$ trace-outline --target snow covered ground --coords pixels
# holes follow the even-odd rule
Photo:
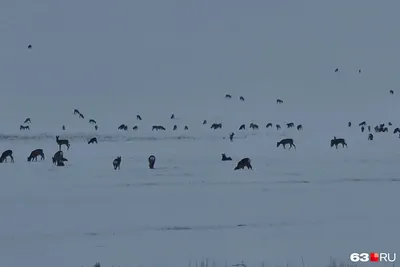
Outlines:
[[[23,1],[0,2],[0,150],[13,149],[15,164],[0,164],[0,266],[86,267],[100,261],[103,266],[132,266],[167,267],[188,266],[207,258],[221,266],[244,262],[251,267],[264,261],[266,266],[302,266],[302,257],[306,266],[325,266],[331,257],[347,263],[351,252],[400,252],[399,226],[400,139],[391,132],[400,125],[399,72],[398,3],[394,1],[278,1],[77,1]],[[51,157],[57,151],[56,134],[71,141],[71,148],[64,153],[68,161],[65,167],[52,166]],[[365,119],[369,125],[392,122],[389,133],[374,134],[374,141],[368,141],[357,125]],[[37,147],[44,150],[47,160],[28,163],[25,158]],[[276,147],[276,142],[285,137],[294,138],[297,150],[285,150]],[[232,171],[242,157],[251,157],[254,170]],[[348,148],[331,149],[328,144],[333,136],[346,138]],[[237,131],[238,126],[253,122],[259,124],[260,130]],[[27,117],[32,118],[31,131],[19,131],[19,127]],[[153,153],[157,158],[155,170],[148,170],[147,159]],[[121,169],[114,172],[111,160],[122,155]],[[304,130],[286,129],[285,123],[303,124]],[[282,130],[264,128],[268,122],[283,125]],[[151,131],[151,125],[163,125],[168,129],[164,132]],[[220,162],[221,152],[233,157],[233,162]],[[212,131],[209,125],[221,121],[223,129]],[[98,145],[88,145],[87,140],[95,135],[99,140]],[[72,114],[76,107],[86,116],[83,120]],[[129,126],[128,132],[118,132],[117,127],[123,123]],[[95,118],[99,127],[98,132],[87,122]],[[230,132],[236,132],[234,143],[227,139]],[[285,104],[277,105],[276,98],[281,98]],[[131,129],[135,124],[140,128],[136,133]],[[232,99],[224,99],[226,93],[232,94]],[[347,121],[353,121],[353,127],[347,128]],[[180,129],[171,131],[175,123]],[[176,120],[168,119],[173,112]],[[138,113],[143,121],[135,120]]]

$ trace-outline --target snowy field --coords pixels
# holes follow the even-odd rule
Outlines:
[[[91,267],[97,261],[104,267],[188,267],[207,258],[217,266],[230,266],[243,262],[248,266],[257,266],[324,267],[331,257],[347,264],[352,252],[400,252],[398,204],[400,200],[400,138],[392,129],[400,127],[399,64],[400,60],[398,30],[400,4],[394,1],[270,1],[92,1],[11,0],[0,2],[0,150],[13,149],[15,162],[0,164],[0,266]],[[71,148],[63,152],[68,161],[65,167],[55,167],[50,159],[58,149],[55,135],[71,140]],[[388,133],[374,133],[374,141],[367,141],[368,132],[361,133],[358,123],[365,121],[373,127],[378,124],[392,122]],[[237,162],[244,157],[252,158],[253,170],[233,171]],[[30,151],[42,147],[46,157],[45,161],[27,162]],[[283,138],[293,138],[298,149],[285,150],[275,144]],[[330,148],[330,141],[334,136],[347,139],[348,148]],[[259,124],[260,130],[238,131],[240,124]],[[20,131],[19,127],[28,116],[32,121],[30,131]],[[114,172],[111,161],[118,156],[122,157],[121,169]],[[157,158],[154,171],[147,167],[147,158],[153,154]],[[287,122],[304,125],[302,132],[284,127]],[[75,107],[86,116],[83,120],[72,114]],[[215,131],[209,128],[213,122],[223,124],[223,128]],[[166,132],[151,130],[152,125],[164,125]],[[221,162],[221,152],[234,159],[230,162]],[[90,137],[98,137],[99,144],[87,145]],[[96,132],[88,119],[95,119],[100,127]],[[125,133],[116,129],[122,123],[130,127]],[[227,138],[232,131],[236,134],[232,143]],[[285,102],[280,105],[275,104],[277,97]],[[283,128],[277,132],[275,124],[280,124]],[[274,127],[267,129],[266,123],[273,123]],[[233,99],[225,99],[225,94],[231,94]],[[177,119],[169,119],[173,112]],[[386,266],[375,262],[372,266]]]

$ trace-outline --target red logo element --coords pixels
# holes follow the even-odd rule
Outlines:
[[[370,261],[373,262],[379,262],[380,258],[379,260],[380,256],[379,258],[379,253],[371,252],[370,255]]]

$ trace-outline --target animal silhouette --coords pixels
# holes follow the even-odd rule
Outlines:
[[[334,137],[331,141],[331,147],[335,146],[337,150],[339,144],[341,144],[344,149],[344,146],[348,147],[347,146],[347,142],[346,144],[345,139],[341,138],[338,138]]]
[[[150,169],[154,169],[154,167],[156,159],[154,155],[150,155],[152,156],[149,156],[148,160],[149,166]]]
[[[337,67],[334,72],[338,72],[339,70]]]
[[[128,126],[124,124],[121,124],[118,128],[118,130],[123,130],[127,131],[128,130]]]
[[[272,123],[268,123],[266,126],[266,128],[269,128],[273,126]]]
[[[232,158],[231,157],[227,157],[225,153],[222,153],[222,161],[232,161]]]
[[[137,120],[142,120],[141,116],[139,115],[136,116]]]
[[[364,126],[361,126],[361,132],[364,132],[365,129]]]
[[[20,125],[20,130],[30,130],[30,128],[27,124],[27,126]]]
[[[62,127],[63,132],[64,131],[65,131],[66,128],[64,124]]]
[[[186,126],[185,125],[184,130],[188,130],[188,126]]]
[[[35,161],[37,161],[37,157],[40,156],[41,156],[41,160],[44,160],[45,158],[43,151],[43,149],[35,149],[37,150],[33,150],[28,158],[27,157],[28,162],[30,162],[34,160]]]
[[[28,49],[32,49],[32,45],[28,45]]]
[[[394,91],[392,90],[390,90],[390,94],[394,95],[392,94],[394,94]]]
[[[58,134],[56,137],[56,141],[59,147],[59,150],[61,150],[61,146],[64,145],[68,148],[66,149],[69,150],[70,146],[69,140],[65,139],[59,139],[59,138]]]
[[[400,127],[399,129],[398,127],[394,129],[393,134],[395,134],[399,132],[400,134]]]
[[[79,118],[84,119],[84,116],[81,112],[79,115]]]
[[[245,130],[245,124],[242,124],[239,128],[239,130]]]
[[[13,152],[12,150],[7,150],[5,151],[4,151],[0,157],[0,163],[7,162],[7,157],[10,157],[12,163],[14,163]]]
[[[132,129],[135,131],[139,130],[138,129],[138,126],[134,126]]]
[[[120,169],[120,165],[122,160],[121,157],[117,157],[117,158],[113,160],[113,165],[115,171],[117,168]]]
[[[94,127],[96,131],[98,130],[98,126],[96,124]]]
[[[159,126],[156,125],[152,126],[152,130],[158,130],[156,131],[160,130],[165,131],[166,130],[163,126]]]
[[[173,113],[170,118],[170,119],[174,119],[175,117],[175,115]]]
[[[352,123],[351,125],[351,122],[348,122],[348,127],[351,127]]]
[[[177,125],[174,125],[173,127],[173,131],[177,130]]]
[[[254,123],[250,123],[249,127],[254,130],[258,130],[259,128],[259,126],[258,125]]]
[[[278,130],[282,129],[281,128],[281,127],[278,123],[276,126],[277,131]]]
[[[64,159],[63,152],[60,150],[56,152],[52,158],[53,165],[54,164],[58,166],[65,166],[64,162],[69,160],[66,159],[65,157]]]
[[[289,148],[290,150],[293,146],[296,150],[296,147],[294,143],[293,139],[289,138],[285,138],[285,139],[280,140],[282,141],[277,142],[277,146],[278,148],[281,144],[285,150],[286,149],[286,145],[287,145],[291,146]]]
[[[287,128],[290,128],[294,127],[294,123],[292,122],[286,124]]]
[[[245,168],[243,167],[247,167],[247,169],[252,169],[251,162],[250,158],[244,158],[238,162],[236,168],[235,166],[234,170],[243,169]]]
[[[74,115],[78,114],[79,116],[80,112],[78,109],[77,109],[74,109]]]
[[[91,138],[88,142],[88,144],[92,144],[96,143],[97,145],[98,142],[96,137]]]
[[[301,124],[297,126],[297,130],[303,130],[303,128]]]
[[[366,121],[364,121],[360,123],[359,126],[365,126],[366,125]]]
[[[371,133],[368,135],[368,140],[372,141],[374,137],[373,136]]]
[[[90,119],[89,122],[91,124],[97,124],[97,123],[94,119]]]
[[[204,120],[203,123],[203,125],[207,124],[207,120]]]
[[[368,126],[368,130],[370,133],[371,129],[371,126]]]
[[[24,124],[31,123],[31,119],[30,118],[26,118],[24,122]]]
[[[281,99],[277,99],[276,103],[277,101],[277,104],[283,104],[283,101]]]
[[[233,142],[233,138],[235,134],[232,132],[229,136],[230,141]]]
[[[215,130],[218,129],[222,129],[222,123],[213,123],[210,128]]]
[[[233,97],[229,94],[227,94],[226,93],[225,98],[229,99]]]
[[[244,101],[245,100],[243,96],[240,96],[239,100]]]

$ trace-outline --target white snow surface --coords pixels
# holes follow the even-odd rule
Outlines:
[[[13,149],[15,162],[0,164],[0,266],[85,267],[100,261],[101,266],[185,267],[207,258],[221,266],[244,262],[249,266],[258,266],[263,260],[266,266],[303,266],[325,266],[331,257],[347,263],[352,252],[400,252],[399,224],[400,138],[392,129],[400,126],[399,71],[399,2],[363,0],[325,2],[320,0],[252,1],[163,1],[93,1],[8,0],[0,2],[0,150]],[[71,147],[63,153],[68,160],[65,167],[54,167],[50,158],[58,150],[55,135],[71,140]],[[367,132],[361,133],[357,124],[364,120],[373,127],[378,124],[392,122],[389,133],[374,133],[374,141],[367,141]],[[35,148],[43,148],[46,157],[45,161],[27,162],[26,158]],[[232,170],[244,156],[252,159],[253,170]],[[283,138],[293,138],[298,149],[285,150],[275,144]],[[347,139],[348,148],[330,148],[330,141],[334,136]],[[239,125],[259,124],[260,130],[238,131]],[[27,117],[31,117],[30,131],[20,131],[19,127]],[[121,170],[113,170],[111,162],[118,156],[122,157]],[[154,171],[148,168],[147,159],[151,154],[157,157]],[[303,125],[304,131],[285,128],[287,122]],[[164,125],[168,131],[151,131],[151,125]],[[224,124],[221,130],[210,130],[210,124],[215,122]],[[81,120],[72,113],[76,107],[86,116]],[[99,144],[87,145],[87,139],[97,136]],[[128,132],[117,131],[117,127],[123,123],[129,126]],[[230,162],[221,162],[221,152],[234,159]],[[88,119],[97,120],[99,130],[95,131]],[[232,143],[227,138],[231,132],[237,133]],[[285,102],[280,105],[275,104],[277,97]],[[268,122],[275,124],[273,128],[265,129]],[[274,128],[277,123],[283,127],[279,132]],[[232,94],[232,99],[225,99],[225,94]],[[135,120],[138,113],[143,121]],[[171,131],[174,124],[180,129]],[[139,131],[131,130],[137,124]]]

